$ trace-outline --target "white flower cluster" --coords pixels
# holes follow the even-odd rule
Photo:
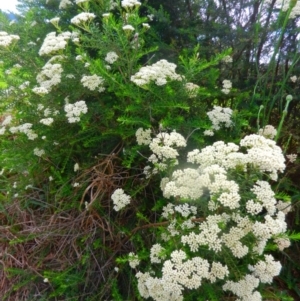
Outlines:
[[[44,87],[35,87],[32,89],[32,93],[33,92],[38,95],[42,96],[48,94],[49,92],[49,90]]]
[[[260,129],[259,130],[258,134],[264,136],[265,138],[274,139],[275,135],[276,137],[277,131],[272,125],[266,125],[264,128]]]
[[[279,250],[282,251],[286,248],[288,248],[291,244],[290,240],[287,238],[277,237],[279,238],[274,239],[275,244],[276,243]]]
[[[285,168],[285,159],[282,153],[281,148],[277,146],[275,141],[267,139],[262,136],[253,134],[247,136],[241,140],[240,145],[247,148],[247,156],[248,164],[251,164],[260,170],[260,171],[270,173],[271,180],[277,180],[278,176],[278,172],[283,172]]]
[[[290,77],[290,79],[294,84],[297,80],[297,76],[293,75],[295,76]]]
[[[234,257],[238,258],[242,258],[248,254],[249,250],[248,246],[244,245],[240,240],[244,237],[250,232],[252,231],[252,222],[248,219],[250,218],[246,217],[242,218],[241,216],[237,215],[236,217],[234,216],[231,218],[237,222],[237,226],[233,227],[231,227],[228,233],[224,233],[221,238],[221,239],[224,244],[224,245],[228,247],[232,253]]]
[[[232,84],[230,80],[223,80],[223,89],[221,91],[225,94],[229,94],[231,87],[232,89]]]
[[[258,287],[259,283],[259,279],[257,278],[253,275],[248,274],[239,281],[238,282],[228,281],[223,285],[223,290],[228,290],[232,292],[240,298],[236,300],[243,301],[262,301],[262,298],[260,293],[253,290]]]
[[[148,129],[144,130],[143,128],[139,128],[136,132],[136,137],[138,145],[149,145],[151,142],[151,129]]]
[[[149,21],[153,21],[155,16],[152,14],[151,14],[147,15],[147,16],[149,20]]]
[[[45,108],[43,104],[38,104],[37,109],[39,111],[45,110],[44,111],[43,113],[44,117],[49,117],[51,115],[55,116],[59,114],[59,112],[60,111],[51,109],[48,107],[49,108]]]
[[[274,261],[274,259],[272,255],[265,255],[265,261],[261,260],[257,262],[254,266],[249,265],[248,267],[250,271],[252,271],[253,275],[259,278],[262,283],[267,283],[271,284],[274,277],[280,274],[281,266],[280,262],[278,262]]]
[[[49,20],[50,24],[51,23],[56,27],[58,27],[58,22],[59,24],[60,18],[58,17],[56,17]]]
[[[76,2],[75,2],[77,5],[81,3],[87,2],[90,0],[76,0]]]
[[[82,12],[71,19],[71,23],[75,25],[80,26],[83,24],[85,24],[90,22],[97,16],[93,13]]]
[[[148,29],[150,28],[150,25],[147,23],[142,23],[143,28]]]
[[[135,30],[133,26],[129,24],[125,25],[121,28],[125,31],[131,32]]]
[[[195,217],[197,213],[197,208],[186,203],[180,205],[176,205],[176,206],[170,203],[167,204],[167,205],[163,207],[162,214],[160,215],[166,219],[168,219],[172,221],[170,222],[176,221],[176,219],[175,215],[178,214],[182,217],[186,218],[186,221],[181,224],[181,228],[184,229],[190,229],[194,227],[196,223],[193,223],[191,219]],[[170,236],[174,236],[173,234],[178,231],[176,231],[172,226],[168,229],[172,231],[175,230],[175,232]]]
[[[199,227],[200,233],[197,233],[194,231],[187,235],[183,235],[181,238],[181,242],[185,245],[188,245],[192,252],[197,252],[200,247],[207,245],[209,249],[215,252],[221,251],[222,245],[222,240],[220,237],[222,229],[218,225],[215,220],[219,221],[224,222],[223,217],[214,215],[213,218],[201,223]]]
[[[28,81],[26,81],[22,83],[19,87],[19,89],[24,90],[30,85],[30,82]]]
[[[9,131],[14,134],[19,132],[24,134],[27,135],[28,139],[31,140],[35,140],[38,136],[32,129],[32,124],[30,123],[26,123],[15,127],[10,127]]]
[[[52,32],[48,34],[47,35],[39,51],[39,55],[41,56],[46,55],[51,55],[61,51],[62,50],[64,50],[67,44],[67,42],[71,37],[71,33],[69,32],[65,32],[61,33],[57,36],[56,37],[56,32]]]
[[[68,122],[71,123],[75,123],[80,121],[80,115],[82,114],[86,114],[88,110],[87,106],[85,102],[85,101],[82,100],[77,102],[73,104],[66,104],[64,108],[65,112],[67,113],[66,116],[68,118]]]
[[[85,75],[82,77],[81,82],[82,83],[85,88],[86,86],[89,90],[93,91],[97,89],[99,86],[99,92],[101,92],[105,90],[106,89],[102,86],[100,86],[104,83],[104,79],[101,77],[94,74],[94,75],[89,76]]]
[[[154,81],[156,85],[161,86],[167,84],[167,80],[175,81],[173,80],[181,81],[183,77],[177,74],[176,74],[175,70],[177,66],[176,65],[165,60],[161,60],[150,66],[142,67],[135,75],[131,76],[131,81],[132,81],[137,85],[142,87],[143,86],[148,84],[152,81]]]
[[[74,172],[77,172],[80,168],[78,163],[75,163],[74,166]]]
[[[221,60],[225,63],[229,63],[233,62],[233,60],[231,56],[227,55]]]
[[[3,120],[1,124],[3,126],[9,125],[11,123],[12,119],[13,119],[11,115],[7,115]]]
[[[151,263],[161,263],[162,259],[166,258],[165,257],[165,255],[163,253],[165,249],[159,244],[155,244],[151,247],[150,254],[150,259]]]
[[[163,301],[170,300],[179,301],[183,300],[183,291],[186,289],[198,289],[201,285],[203,280],[207,279],[214,283],[218,279],[224,279],[228,274],[228,268],[217,262],[213,262],[211,266],[211,271],[208,261],[200,257],[194,257],[191,259],[187,259],[187,255],[184,251],[180,250],[178,251],[174,251],[170,254],[171,259],[167,260],[163,263],[162,274],[162,278],[152,277],[149,272],[144,273],[138,272],[136,276],[138,280],[138,288],[142,297],[147,298],[151,297],[156,301]]]
[[[257,221],[253,224],[252,229],[253,234],[254,234],[257,239],[257,243],[255,247],[253,249],[254,252],[258,254],[262,254],[266,245],[268,240],[275,236],[278,236],[282,235],[286,232],[287,226],[285,220],[285,214],[280,211],[273,217],[269,215],[264,216],[264,223],[259,221]]]
[[[214,131],[210,129],[211,130],[206,130],[202,133],[206,136],[214,136]]]
[[[19,69],[23,67],[19,64],[15,64],[14,66],[13,64],[13,68]]]
[[[130,204],[130,196],[126,195],[123,189],[119,188],[115,190],[111,197],[112,201],[113,199],[114,209],[115,211],[119,211],[129,204]]]
[[[119,4],[114,0],[110,0],[109,3],[109,10],[113,10],[119,6]]]
[[[108,52],[105,58],[105,61],[109,63],[109,64],[113,64],[119,57],[116,53],[112,51],[113,52]]]
[[[53,123],[54,119],[51,117],[47,118],[44,118],[39,121],[41,123],[45,125],[49,126]]]
[[[134,269],[135,268],[139,265],[140,261],[137,255],[132,252],[131,252],[128,254],[129,258],[130,259],[128,259],[130,267]]]
[[[33,151],[36,156],[40,157],[45,154],[45,151],[43,149],[35,148],[34,151]]]
[[[256,200],[258,204],[265,208],[268,213],[268,214],[273,215],[276,211],[277,210],[276,205],[275,193],[273,191],[269,183],[265,181],[257,181],[256,183],[251,190],[256,196]],[[261,211],[256,210],[255,212],[252,212],[252,214],[256,214],[260,212]]]
[[[211,283],[213,283],[218,279],[223,279],[227,276],[229,275],[229,271],[227,266],[225,265],[224,267],[221,263],[217,262],[213,262],[211,266],[211,268],[208,279],[209,279]]]
[[[3,47],[7,47],[9,46],[14,42],[20,39],[21,38],[17,35],[10,35],[6,32],[2,31],[0,31],[0,48],[1,46]]]
[[[73,4],[70,0],[61,0],[59,5],[59,9],[65,9],[69,6]]]
[[[295,162],[297,158],[297,154],[290,154],[286,155],[287,159],[292,163],[294,163]]]
[[[45,66],[43,67],[41,72],[37,75],[36,79],[37,81],[40,85],[40,87],[34,88],[33,91],[38,94],[47,94],[46,90],[47,91],[50,92],[54,86],[58,85],[61,81],[61,75],[63,71],[61,64],[56,63],[52,64],[51,62],[47,62]]]
[[[214,130],[218,130],[220,129],[222,124],[227,128],[232,126],[233,124],[232,120],[231,119],[233,111],[229,108],[223,108],[218,106],[214,106],[213,110],[207,112],[207,114],[209,118],[212,123],[212,129]]]
[[[189,96],[189,98],[193,98],[197,96],[198,92],[199,86],[193,83],[186,83],[185,88]]]
[[[246,148],[247,154],[239,152],[239,146],[232,143],[225,144],[223,141],[216,142],[212,145],[202,149],[201,151],[197,149],[188,153],[188,162],[200,164],[202,168],[215,164],[219,165],[226,169],[241,167],[245,170],[248,168],[255,167],[260,171],[270,173],[270,177],[274,180],[276,180],[278,176],[278,172],[283,172],[285,168],[284,157],[281,150],[273,140],[267,139],[259,135],[252,134],[247,136],[240,141],[240,146]]]
[[[122,7],[127,9],[128,8],[132,9],[133,8],[138,7],[142,4],[139,1],[135,0],[122,0],[121,3],[121,5]]]
[[[170,133],[162,132],[158,134],[153,138],[149,145],[150,150],[154,153],[147,159],[152,163],[157,165],[157,169],[163,170],[167,167],[167,163],[171,160],[174,166],[178,163],[176,158],[180,155],[179,154],[176,148],[184,147],[186,146],[186,142],[185,138],[181,135],[174,131]]]
[[[6,130],[6,126],[10,124],[12,120],[12,117],[13,116],[9,115],[5,117],[1,124],[2,127],[0,129],[0,135],[4,135],[4,134]]]
[[[172,178],[167,180],[169,181],[167,183],[165,178],[165,182],[162,186],[163,194],[165,198],[175,197],[179,197],[183,199],[188,199],[195,200],[200,198],[204,193],[203,189],[207,187],[210,182],[208,175],[201,175],[197,169],[187,168],[183,170],[179,169],[172,173]]]

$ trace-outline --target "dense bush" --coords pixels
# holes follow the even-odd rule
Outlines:
[[[204,43],[188,26],[186,39],[180,28],[187,20],[182,11],[168,12],[168,6],[159,8],[155,2],[144,3],[134,0],[113,1],[109,0],[43,1],[22,0],[20,8],[22,15],[12,22],[1,14],[0,50],[2,59],[0,68],[1,118],[0,164],[1,170],[1,239],[2,267],[1,300],[162,300],[292,300],[291,293],[300,296],[300,291],[287,273],[299,273],[299,263],[292,258],[299,235],[298,223],[290,225],[298,210],[299,186],[295,183],[299,134],[294,124],[293,112],[299,109],[297,98],[297,55],[288,63],[289,69],[286,73],[280,59],[276,62],[283,36],[298,13],[298,4],[260,3],[260,17],[269,12],[274,32],[279,32],[270,60],[261,63],[259,58],[267,48],[247,45],[256,51],[256,68],[252,65],[249,56],[237,61],[238,53],[229,41],[208,54],[209,37]],[[256,26],[262,19],[257,18],[250,27],[259,39],[269,43],[264,30]],[[252,75],[245,80],[236,77],[241,70]],[[277,280],[277,287],[271,283],[282,272],[284,284]],[[162,27],[165,23],[171,26],[164,34]]]

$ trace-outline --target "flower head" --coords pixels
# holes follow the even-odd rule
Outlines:
[[[130,196],[126,195],[123,189],[119,188],[115,190],[111,197],[112,201],[113,199],[114,209],[116,211],[118,211],[122,209],[127,205],[130,203]]]
[[[178,75],[175,70],[177,66],[176,65],[165,60],[160,60],[152,65],[143,67],[135,74],[131,77],[131,81],[135,83],[137,85],[141,87],[145,86],[151,82],[155,82],[155,84],[159,86],[166,85],[168,81],[168,80],[173,81],[180,81],[182,80],[182,76]]]
[[[230,80],[223,80],[223,89],[221,91],[226,94],[227,94],[229,93],[231,88],[232,88],[232,84]]]
[[[0,31],[0,47],[3,46],[3,47],[7,47],[9,46],[16,41],[20,39],[21,38],[17,35],[10,35],[6,32],[2,31]]]
[[[39,55],[41,56],[46,55],[52,55],[65,49],[68,41],[70,37],[68,34],[62,33],[56,36],[56,32],[52,32],[48,34],[47,35],[39,51]]]
[[[105,58],[105,61],[109,63],[109,64],[113,64],[114,62],[118,60],[119,57],[115,52],[111,51],[113,52],[108,52]]]
[[[97,88],[104,83],[104,79],[101,77],[94,74],[94,75],[89,76],[85,75],[82,77],[81,82],[83,86],[88,88],[89,90],[93,91]]]
[[[126,25],[122,27],[124,31],[131,32],[135,30],[133,26],[128,24],[129,25]]]
[[[85,101],[82,100],[77,102],[73,104],[66,104],[64,108],[64,109],[66,113],[66,117],[68,118],[68,122],[71,123],[79,122],[80,120],[80,115],[82,114],[86,114],[88,110],[87,106],[85,102]]]
[[[141,4],[142,3],[136,0],[122,0],[121,2],[121,6],[126,9],[132,9],[136,7],[139,7]]]

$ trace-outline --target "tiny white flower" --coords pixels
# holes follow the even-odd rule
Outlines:
[[[133,26],[128,24],[129,25],[126,25],[122,27],[124,31],[126,31],[130,32],[135,30]]]
[[[228,55],[226,56],[221,60],[226,63],[230,63],[234,61],[233,60],[231,56]]]
[[[214,136],[214,134],[213,130],[205,130],[203,134],[206,136]]]
[[[154,21],[153,20],[155,16],[152,14],[148,15],[147,16],[150,21]]]
[[[50,19],[50,21],[49,22],[53,24],[53,25],[57,27],[60,20],[60,18],[58,17],[57,17]]]
[[[49,126],[53,123],[54,119],[50,117],[49,118],[45,118],[40,120],[40,124],[41,123],[45,125]]]
[[[34,150],[34,154],[39,157],[40,157],[45,154],[45,151],[43,149],[35,148]]]
[[[74,172],[78,171],[79,169],[79,165],[80,164],[76,163],[74,165]]]
[[[294,163],[295,162],[297,158],[297,154],[290,154],[286,155],[286,156],[291,163]]]
[[[151,26],[147,23],[142,23],[142,26],[147,29],[151,28],[149,27]]]
[[[129,263],[130,267],[134,269],[135,268],[139,265],[140,261],[137,255],[132,252],[131,252],[127,255],[129,255]]]
[[[80,26],[90,22],[91,21],[96,17],[96,15],[92,13],[82,12],[71,19],[71,23],[75,25]]]

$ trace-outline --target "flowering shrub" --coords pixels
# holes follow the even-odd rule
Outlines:
[[[285,217],[290,207],[288,195],[280,198],[272,187],[286,168],[284,154],[274,140],[280,136],[282,122],[278,129],[258,124],[257,134],[250,134],[250,125],[239,106],[241,97],[222,67],[234,62],[230,49],[222,52],[209,61],[199,56],[199,46],[183,50],[178,58],[171,55],[164,58],[151,22],[157,18],[148,7],[135,0],[111,1],[77,0],[41,1],[46,10],[33,19],[35,5],[32,1],[24,0],[25,6],[31,7],[22,19],[12,23],[4,22],[4,31],[0,32],[0,50],[3,60],[0,65],[0,136],[1,196],[4,200],[2,222],[8,232],[5,242],[7,254],[23,254],[6,263],[8,268],[1,275],[9,288],[2,291],[1,300],[17,299],[21,290],[29,301],[37,297],[77,300],[93,299],[136,300],[150,297],[154,300],[223,300],[229,298],[239,300],[261,300],[264,290],[280,272],[281,264],[265,250],[271,245],[275,249],[283,250],[291,245]],[[296,160],[295,153],[287,156],[289,164]]]
[[[265,246],[272,240],[282,249],[284,240],[288,247],[289,241],[286,232],[285,212],[278,209],[274,193],[266,178],[266,173],[271,178],[276,180],[278,175],[285,168],[283,152],[273,141],[258,135],[249,135],[240,140],[240,147],[232,143],[217,142],[200,150],[196,149],[188,153],[186,163],[194,164],[187,168],[177,168],[172,172],[175,164],[168,164],[166,159],[178,157],[177,147],[186,147],[185,139],[179,134],[161,132],[150,143],[146,142],[153,153],[148,160],[154,164],[154,171],[163,171],[169,176],[162,178],[160,186],[164,197],[170,200],[162,209],[162,218],[167,221],[165,228],[161,229],[158,241],[151,248],[149,256],[151,264],[148,271],[143,272],[137,267],[138,290],[143,298],[151,297],[155,300],[184,300],[185,294],[192,295],[188,290],[199,289],[203,283],[211,283],[215,290],[222,288],[235,294],[241,300],[262,300],[262,296],[256,289],[263,283],[271,283],[274,276],[280,275],[281,264],[270,255],[264,255]],[[141,135],[150,132],[139,129],[137,133],[137,140],[141,142]],[[159,149],[152,146],[160,144]]]

